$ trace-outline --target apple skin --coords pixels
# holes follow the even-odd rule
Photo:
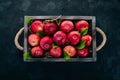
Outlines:
[[[44,31],[43,30],[44,25],[43,25],[42,21],[38,20],[34,20],[36,21],[33,21],[30,28],[33,33],[40,32]]]
[[[77,29],[80,33],[82,29],[85,28],[89,28],[89,23],[88,22],[84,20],[81,20],[77,22],[76,25],[76,31]]]
[[[67,46],[66,47],[65,45],[64,50],[70,57],[74,57],[76,54],[76,50],[73,46],[69,45]]]
[[[28,37],[28,42],[30,45],[31,46],[35,46],[39,45],[40,39],[40,37],[36,34],[30,34]]]
[[[81,40],[85,40],[86,42],[86,46],[90,46],[92,41],[92,37],[88,34],[84,36],[82,36]]]
[[[47,35],[53,35],[57,30],[57,25],[56,24],[52,22],[53,23],[46,23],[44,26],[44,30]]]
[[[64,45],[66,43],[67,35],[62,31],[58,31],[53,35],[53,39],[56,44],[60,45]]]
[[[31,55],[34,57],[41,57],[43,55],[43,51],[40,46],[35,46],[37,47],[33,47],[31,50]]]
[[[88,54],[89,53],[88,48],[84,47],[86,48],[80,49],[82,50],[77,50],[77,53],[79,57],[86,57]]]
[[[68,35],[68,39],[70,43],[70,44],[75,45],[77,45],[80,41],[81,36],[79,32],[77,31],[71,31]]]
[[[59,47],[53,48],[51,48],[50,53],[51,56],[57,58],[58,58],[62,55],[62,51],[61,47],[57,46]]]
[[[61,30],[66,33],[68,33],[74,29],[74,23],[73,25],[72,21],[68,20],[66,20],[62,22],[60,26]]]
[[[53,41],[51,37],[47,36],[46,36],[42,38],[40,42],[40,45],[43,50],[49,50],[53,47],[52,46]]]

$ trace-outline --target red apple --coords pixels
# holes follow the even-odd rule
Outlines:
[[[51,37],[47,36],[46,36],[42,38],[40,42],[40,45],[42,49],[46,50],[50,50],[52,48],[52,44],[53,42]]]
[[[54,23],[46,23],[44,27],[44,30],[47,35],[53,35],[57,30],[57,25]]]
[[[33,22],[32,21],[31,27],[31,31],[35,33],[38,32],[42,32],[43,30],[43,25],[42,21],[38,20],[37,20]]]
[[[28,43],[32,46],[37,46],[38,45],[40,41],[40,37],[36,34],[30,34],[28,37]]]
[[[61,47],[55,47],[57,48],[52,48],[50,51],[50,55],[53,57],[57,58],[61,56],[62,55],[62,51]]]
[[[64,50],[70,57],[74,57],[76,53],[76,50],[73,46],[69,45],[67,46],[65,46]]]
[[[37,47],[33,47],[31,50],[31,55],[34,57],[41,57],[43,55],[43,51],[40,46],[35,46]]]
[[[82,49],[77,51],[79,57],[86,57],[88,54],[88,48],[84,48]]]
[[[77,31],[73,31],[68,34],[68,39],[70,43],[70,44],[75,45],[77,45],[80,41],[80,33]]]
[[[81,20],[77,22],[76,24],[76,28],[80,33],[82,29],[85,28],[89,28],[89,23],[88,22],[84,20]]]
[[[92,41],[92,37],[89,35],[84,35],[86,36],[82,36],[81,40],[85,40],[86,42],[86,46],[90,46]]]
[[[60,45],[64,45],[66,42],[67,37],[65,33],[62,31],[58,31],[53,35],[53,39],[56,44]]]
[[[66,33],[67,33],[73,30],[74,28],[74,23],[73,25],[72,21],[68,20],[66,20],[62,22],[60,26],[61,30]]]

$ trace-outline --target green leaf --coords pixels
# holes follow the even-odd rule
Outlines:
[[[37,32],[36,34],[39,36],[44,37],[45,35],[45,33],[43,32]]]
[[[26,20],[27,24],[30,24],[32,20],[32,18],[28,16],[27,15]]]
[[[47,21],[47,22],[51,22],[55,21],[50,19],[48,20]]]
[[[82,36],[86,35],[88,32],[88,28],[83,28],[80,33]]]
[[[87,41],[83,40],[75,47],[78,49],[83,49],[85,46],[86,42]]]
[[[58,46],[57,45],[53,43],[52,46],[53,48],[57,48]]]
[[[27,52],[23,54],[24,59],[31,59],[32,57],[29,52]]]
[[[57,25],[60,26],[60,24],[62,20],[61,18],[60,20],[56,20]]]
[[[69,60],[70,58],[70,56],[64,51],[63,50],[63,55],[65,60]]]

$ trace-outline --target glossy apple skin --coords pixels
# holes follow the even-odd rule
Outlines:
[[[67,35],[62,31],[57,31],[53,36],[53,38],[54,42],[58,45],[64,45],[66,43]]]
[[[89,23],[88,22],[84,20],[81,20],[77,22],[76,25],[76,31],[77,29],[80,33],[82,29],[85,28],[89,28]]]
[[[74,57],[76,54],[76,50],[73,46],[69,45],[67,46],[66,47],[65,45],[64,50],[70,57]]]
[[[40,46],[35,46],[37,47],[33,47],[31,50],[31,55],[34,57],[41,57],[43,55],[43,51],[41,47]]]
[[[55,47],[57,48],[52,48],[50,51],[50,55],[53,57],[58,58],[62,55],[62,51],[61,47]]]
[[[30,45],[31,46],[37,46],[38,45],[40,41],[40,37],[36,34],[30,34],[28,37],[28,42]]]
[[[73,31],[68,34],[68,39],[70,43],[70,44],[75,45],[77,45],[80,41],[81,36],[79,32],[77,31]]]
[[[53,23],[46,23],[44,27],[44,30],[47,35],[53,35],[57,30],[57,25],[56,24],[52,22]]]
[[[44,31],[43,30],[44,23],[43,25],[42,21],[38,20],[34,21],[33,21],[30,28],[33,33],[40,32]]]
[[[72,21],[68,20],[66,20],[62,22],[60,26],[61,30],[66,33],[68,33],[74,29],[74,23],[73,25]]]
[[[88,34],[84,36],[82,36],[81,40],[85,40],[86,42],[86,46],[90,46],[92,42],[92,37]]]
[[[43,50],[49,50],[53,47],[52,46],[53,41],[51,37],[47,36],[46,36],[42,38],[40,42],[40,45]]]
[[[87,56],[89,52],[88,53],[88,48],[84,48],[80,50],[77,50],[77,53],[79,57],[86,57]]]

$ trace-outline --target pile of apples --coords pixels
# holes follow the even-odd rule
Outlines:
[[[34,57],[42,57],[46,51],[50,53],[48,54],[52,57],[57,58],[62,57],[65,52],[70,58],[73,57],[77,56],[81,57],[85,57],[88,56],[89,52],[88,48],[91,44],[92,38],[88,33],[84,35],[81,35],[81,31],[86,28],[89,29],[90,26],[88,22],[84,20],[80,20],[75,23],[72,22],[74,21],[68,20],[62,20],[59,25],[55,22],[54,21],[52,22],[43,23],[43,21],[41,20],[35,20],[31,23],[30,28],[31,33],[29,34],[28,35],[28,44],[32,47],[30,48],[30,52],[33,58]],[[85,47],[81,49],[76,48],[76,46],[80,44],[81,41],[85,41]],[[38,33],[43,33],[46,35],[42,36],[38,35]]]

